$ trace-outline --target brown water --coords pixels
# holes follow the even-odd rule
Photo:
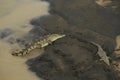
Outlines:
[[[0,29],[1,31],[5,29],[9,29],[13,31],[13,33],[3,39],[0,39],[0,80],[40,80],[34,73],[29,71],[28,68],[28,67],[25,63],[28,58],[29,57],[24,58],[20,57],[15,57],[10,54],[12,49],[13,50],[15,47],[19,47],[17,43],[11,44],[8,43],[7,40],[8,39],[11,37],[15,38],[19,38],[25,35],[31,30],[33,26],[29,24],[29,21],[34,18],[49,14],[48,11],[49,4],[47,2],[43,2],[39,0],[0,0]]]

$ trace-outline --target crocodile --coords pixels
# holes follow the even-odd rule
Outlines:
[[[30,53],[32,50],[39,48],[43,48],[48,45],[60,38],[62,38],[66,36],[65,34],[50,34],[48,35],[47,35],[40,39],[32,43],[28,43],[30,44],[28,45],[23,49],[19,51],[16,51],[12,52],[12,55],[15,56],[23,56]]]
[[[109,67],[110,64],[109,58],[106,53],[99,44],[98,44],[94,42],[90,42],[93,44],[98,47],[98,52],[97,53],[101,59],[100,60],[104,61]]]

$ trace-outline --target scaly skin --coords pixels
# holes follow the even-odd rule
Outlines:
[[[98,47],[98,52],[97,53],[101,59],[100,60],[104,61],[109,67],[110,64],[109,58],[106,53],[99,44],[98,44],[94,42],[91,42]]]
[[[41,39],[39,40],[38,40],[30,45],[29,45],[24,49],[20,50],[22,51],[13,52],[12,55],[15,56],[23,56],[30,53],[33,49],[42,48],[43,48],[56,40],[60,38],[65,37],[65,35],[61,34],[53,34],[45,36]]]

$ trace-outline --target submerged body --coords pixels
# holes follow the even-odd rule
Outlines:
[[[20,50],[22,51],[14,52],[13,51],[12,55],[17,56],[22,56],[30,53],[33,49],[42,48],[50,44],[56,40],[65,36],[66,35],[58,34],[52,34],[50,35],[45,36],[41,39],[40,39],[33,43],[27,46],[25,47],[27,48]]]

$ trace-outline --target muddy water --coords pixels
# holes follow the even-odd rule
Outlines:
[[[39,17],[44,15],[48,15],[49,4],[46,2],[45,2],[38,0],[0,0],[0,80],[40,80],[36,75],[28,70],[28,67],[25,63],[28,58],[15,57],[10,54],[12,49],[13,50],[15,47],[19,47],[17,43],[11,44],[7,41],[11,38],[20,38],[28,33],[33,27],[33,26],[29,24],[29,22],[31,19]],[[2,35],[6,35],[5,37],[1,37]]]

